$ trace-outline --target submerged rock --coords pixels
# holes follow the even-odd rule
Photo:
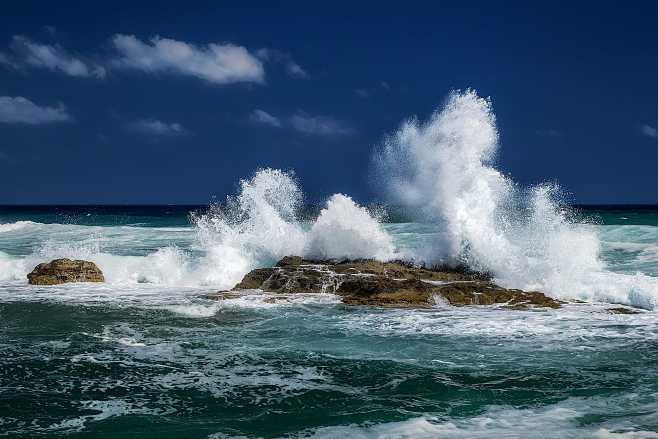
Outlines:
[[[541,293],[502,288],[492,283],[486,274],[473,272],[463,268],[436,267],[431,269],[417,267],[405,262],[381,262],[370,260],[340,261],[323,261],[305,260],[298,256],[286,256],[273,267],[252,270],[232,289],[233,293],[251,289],[258,289],[272,293],[287,294],[331,293],[341,296],[343,303],[358,305],[404,307],[429,307],[441,302],[456,306],[498,304],[515,309],[527,309],[533,307],[559,308],[560,302]],[[226,298],[226,291],[207,296],[219,300]]]
[[[32,272],[27,275],[29,283],[35,285],[53,285],[72,282],[105,282],[103,274],[99,268],[92,262],[81,260],[61,259],[57,259],[47,263],[43,263],[36,266]]]

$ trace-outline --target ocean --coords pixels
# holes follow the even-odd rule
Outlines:
[[[634,438],[658,437],[658,358],[658,315],[652,306],[636,315],[608,314],[606,300],[571,303],[558,310],[513,311],[490,307],[444,308],[416,310],[377,309],[343,306],[334,295],[306,296],[272,304],[259,295],[217,302],[201,298],[202,294],[230,286],[212,275],[208,233],[189,213],[208,211],[204,206],[90,206],[30,207],[0,207],[0,435],[11,437],[130,437],[187,438],[276,437],[453,438],[457,437]],[[580,207],[578,214],[592,223],[601,244],[600,256],[609,275],[658,277],[658,206],[603,207]],[[57,257],[74,257],[95,261],[107,276],[106,284],[69,284],[50,287],[28,286],[25,276],[37,263]],[[397,248],[412,247],[432,235],[431,225],[410,222],[389,222],[382,224]],[[638,304],[654,303],[654,296],[638,299]],[[259,265],[271,264],[275,259],[268,254]]]
[[[453,93],[428,121],[408,120],[373,152],[372,180],[386,203],[364,207],[345,194],[333,194],[315,208],[308,208],[299,180],[290,172],[265,168],[240,181],[237,192],[212,206],[29,206],[0,208],[0,437],[271,438],[658,438],[658,206],[570,206],[555,183],[524,188],[495,167],[499,136],[490,102],[469,91]],[[542,292],[566,303],[559,309],[511,310],[496,306],[453,307],[441,304],[423,310],[346,306],[333,294],[297,294],[283,298],[259,291],[215,302],[204,295],[233,287],[251,269],[270,266],[287,254],[314,259],[352,259],[403,260],[420,265],[467,265],[470,269],[488,273],[499,286]],[[64,257],[93,261],[104,272],[106,283],[31,286],[25,277],[38,263]],[[610,313],[611,307],[634,307],[636,314]]]

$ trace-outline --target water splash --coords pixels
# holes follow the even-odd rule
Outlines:
[[[425,122],[412,119],[404,123],[398,131],[387,138],[375,156],[377,172],[391,201],[417,213],[419,221],[434,222],[438,237],[413,256],[428,263],[465,263],[476,269],[492,272],[502,286],[533,290],[538,289],[559,297],[574,297],[628,303],[653,308],[658,297],[658,279],[641,275],[631,276],[607,272],[599,256],[600,244],[595,229],[588,224],[575,224],[568,221],[568,212],[558,201],[559,187],[544,184],[524,191],[494,167],[499,137],[491,101],[478,96],[473,90],[452,93],[441,110],[436,112]]]
[[[322,209],[317,219],[312,226],[308,238],[308,242],[304,250],[304,255],[312,259],[369,258],[384,260],[392,258],[394,254],[394,247],[391,237],[383,229],[379,218],[375,217],[366,209],[358,205],[348,196],[341,194],[335,194],[328,200],[326,208]]]
[[[261,169],[251,180],[242,180],[239,194],[234,197],[229,197],[225,206],[217,205],[207,213],[195,218],[199,244],[206,254],[201,263],[205,273],[202,277],[205,283],[224,285],[228,288],[238,283],[244,274],[255,267],[271,265],[285,255],[300,255],[312,258],[365,258],[388,259],[393,253],[392,239],[382,228],[377,218],[346,195],[336,194],[331,197],[315,222],[309,226],[302,223],[297,215],[302,201],[302,193],[292,174],[272,169]]]
[[[214,205],[208,213],[193,218],[197,229],[199,246],[206,254],[201,262],[204,272],[202,276],[204,282],[229,288],[239,281],[244,274],[254,267],[271,264],[286,254],[300,254],[305,245],[305,234],[297,218],[297,213],[302,201],[302,193],[292,175],[279,170],[264,169],[257,172],[251,180],[241,180],[239,195],[227,197],[226,206]]]

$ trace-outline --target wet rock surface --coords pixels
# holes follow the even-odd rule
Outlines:
[[[440,267],[431,269],[413,266],[403,262],[381,262],[370,260],[342,261],[322,261],[306,260],[296,256],[287,256],[280,260],[275,267],[251,270],[230,292],[213,293],[207,297],[220,300],[246,290],[256,289],[278,294],[299,294],[330,293],[338,295],[345,304],[393,307],[430,307],[440,303],[456,306],[479,305],[499,305],[513,309],[546,308],[559,308],[561,302],[546,296],[542,293],[503,288],[492,283],[487,275],[469,271],[463,268]]]
[[[57,259],[47,263],[42,263],[36,266],[27,276],[29,284],[36,285],[54,285],[73,282],[104,282],[105,280],[102,271],[92,262],[81,260],[61,259]]]

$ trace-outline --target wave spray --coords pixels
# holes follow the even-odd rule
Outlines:
[[[558,187],[551,185],[542,185],[528,189],[521,189],[494,167],[499,137],[490,99],[481,98],[472,90],[451,93],[443,108],[437,111],[425,123],[415,119],[404,122],[397,132],[387,138],[376,152],[374,159],[378,176],[386,190],[386,197],[392,202],[417,213],[418,221],[434,223],[438,238],[409,256],[421,262],[430,263],[465,263],[475,269],[491,272],[500,285],[530,290],[539,290],[560,297],[575,297],[626,303],[653,308],[658,294],[658,280],[644,275],[624,275],[607,272],[599,256],[600,243],[594,226],[568,222],[568,210],[557,202]]]
[[[226,204],[213,206],[208,213],[195,218],[199,244],[206,253],[201,265],[205,272],[202,276],[204,283],[220,285],[229,288],[236,284],[246,272],[255,267],[271,265],[285,255],[299,255],[309,258],[375,258],[383,260],[391,258],[393,254],[393,245],[390,237],[376,218],[346,195],[336,194],[331,197],[314,222],[304,223],[297,217],[302,201],[302,193],[292,174],[272,169],[261,169],[250,180],[241,180],[239,195],[227,198]]]

